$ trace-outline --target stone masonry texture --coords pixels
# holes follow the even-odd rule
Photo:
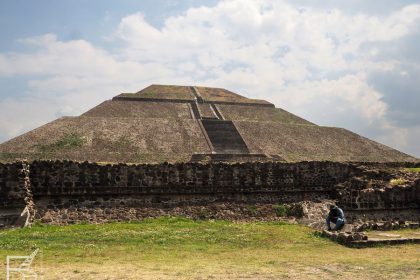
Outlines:
[[[0,164],[0,209],[30,207],[35,217],[47,223],[64,224],[85,221],[96,223],[117,220],[133,220],[145,217],[181,213],[194,216],[227,217],[234,216],[236,211],[246,213],[271,217],[275,216],[276,206],[286,203],[292,204],[304,201],[320,202],[327,199],[335,201],[344,209],[349,219],[392,219],[419,220],[420,182],[420,173],[411,173],[403,171],[408,167],[418,167],[419,163],[359,163],[313,162],[286,163],[282,162],[213,163],[145,164],[136,165],[118,164],[101,165],[94,163],[66,161],[36,161],[29,163]],[[390,182],[397,178],[402,182],[396,186]],[[221,215],[216,209],[220,209],[226,215]]]

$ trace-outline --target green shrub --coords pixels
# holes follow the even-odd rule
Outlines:
[[[253,215],[257,214],[257,209],[255,205],[247,205],[246,208],[249,212]]]
[[[291,204],[293,205],[289,205],[289,207],[287,209],[287,216],[292,216],[298,218],[300,218],[304,216],[304,213],[303,208],[301,204]]]
[[[80,147],[85,143],[85,139],[84,139],[75,133],[71,133],[64,135],[63,138],[62,138],[54,143],[46,145],[41,145],[37,148],[41,151],[40,152],[44,153],[53,152],[62,149],[66,149],[71,148]]]
[[[199,220],[206,220],[210,218],[210,213],[205,209],[200,209],[198,213],[198,215],[197,215]]]
[[[289,206],[285,204],[280,204],[275,206],[276,215],[280,217],[283,217],[287,215],[288,211],[288,210],[290,206]]]
[[[280,204],[275,206],[275,211],[277,216],[281,217],[285,217],[286,216],[300,218],[304,215],[302,206],[299,204]]]
[[[61,139],[54,144],[57,147],[81,147],[85,141],[85,140],[78,135],[74,133],[69,133],[71,134],[67,134]]]

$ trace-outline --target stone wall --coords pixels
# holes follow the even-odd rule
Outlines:
[[[305,201],[319,202],[328,199],[336,200],[345,211],[349,220],[392,219],[419,220],[420,173],[405,174],[400,167],[413,167],[413,164],[397,164],[389,165],[357,163],[317,162],[284,163],[280,162],[229,163],[207,163],[152,164],[130,165],[125,164],[105,165],[85,162],[81,163],[69,161],[35,161],[30,164],[22,163],[0,165],[0,208],[20,208],[29,207],[32,218],[37,211],[36,218],[48,223],[67,223],[84,221],[97,222],[142,218],[160,214],[187,213],[192,217],[201,216],[201,206],[214,217],[225,217],[224,211],[233,212],[227,216],[234,217],[236,211],[240,212],[239,216],[252,212],[255,217],[276,213],[276,205]],[[393,186],[389,183],[391,179],[404,177],[405,185]],[[254,211],[251,205],[266,205],[263,212]],[[215,205],[221,205],[221,213],[213,209]]]
[[[327,196],[335,194],[334,185],[345,181],[357,171],[353,165],[328,162],[305,162],[293,164],[283,163],[249,163],[227,164],[222,163],[208,164],[193,163],[141,165],[101,165],[90,163],[38,161],[32,163],[30,169],[32,189],[35,197],[118,196],[142,197],[145,204],[150,197],[149,203],[153,203],[152,197],[160,196],[161,200],[172,199],[176,203],[196,197],[211,201],[219,199],[252,201],[256,202],[275,201],[290,202]]]
[[[25,182],[24,163],[0,164],[0,209],[8,209],[15,208],[24,207],[25,203],[25,198],[26,194],[25,187]]]

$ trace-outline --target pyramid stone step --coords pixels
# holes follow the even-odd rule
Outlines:
[[[210,157],[210,160],[215,162],[226,161],[233,161],[237,162],[243,160],[249,159],[255,161],[255,160],[259,160],[263,161],[269,158],[264,154],[255,154],[247,153],[243,154],[235,152],[233,153],[228,152],[230,153],[225,153],[203,154],[194,154],[191,159],[192,162],[196,162],[201,161],[204,159],[209,159]]]
[[[245,151],[242,147],[218,147],[216,146],[215,148],[216,152],[225,153],[246,153],[246,149]]]
[[[231,134],[225,133],[220,133],[216,134],[208,133],[209,137],[210,137],[217,142],[218,141],[225,142],[229,140],[230,141],[238,140],[236,141],[238,142],[242,142],[241,139]]]
[[[234,125],[232,121],[216,120],[202,120],[203,125],[210,140],[217,154],[218,153],[224,153],[245,154],[250,153],[244,141]]]
[[[242,147],[243,145],[243,143],[239,141],[231,141],[228,143],[227,143],[224,141],[213,141],[215,142],[211,142],[216,146],[227,147]]]
[[[206,125],[206,130],[211,131],[234,131],[237,129],[233,126],[224,124],[210,124]],[[211,121],[213,121],[212,119]]]

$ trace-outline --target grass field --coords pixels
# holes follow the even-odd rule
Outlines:
[[[35,268],[43,273],[46,279],[281,279],[417,279],[420,272],[420,245],[410,245],[357,249],[347,248],[320,237],[312,230],[300,225],[277,222],[259,222],[237,223],[222,221],[196,221],[179,218],[159,218],[133,223],[117,223],[102,225],[45,226],[39,225],[29,228],[4,231],[0,232],[0,256],[2,260],[0,269],[4,272],[6,255],[28,254],[34,247],[39,247],[42,253],[35,260]]]
[[[407,171],[411,172],[420,173],[420,168],[407,168]]]

